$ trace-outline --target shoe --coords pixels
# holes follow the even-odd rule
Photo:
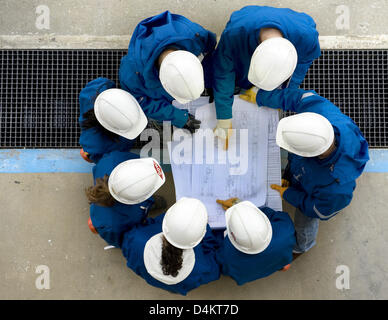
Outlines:
[[[88,157],[89,154],[82,149],[81,148],[80,153],[81,157],[86,161],[90,163],[93,163],[93,161],[89,159],[89,155]]]
[[[92,233],[97,234],[98,234],[97,230],[95,229],[93,225],[90,217],[89,216],[88,222],[88,226]]]
[[[285,266],[280,270],[282,271],[286,271],[290,269],[291,264],[289,264]]]
[[[167,201],[161,196],[155,195],[153,196],[154,202],[152,206],[151,206],[150,210],[156,210],[163,209],[167,208]]]

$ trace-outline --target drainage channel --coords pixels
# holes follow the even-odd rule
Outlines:
[[[98,77],[107,77],[118,84],[118,70],[122,56],[126,54],[126,50],[80,50],[0,50],[0,148],[79,148],[78,142],[80,131],[78,123],[79,112],[78,97],[80,90],[90,81]],[[313,63],[301,87],[314,90],[340,107],[342,111],[353,119],[363,132],[371,147],[380,148],[388,148],[388,50],[322,50],[322,56]],[[137,141],[136,146],[141,146],[144,142]]]

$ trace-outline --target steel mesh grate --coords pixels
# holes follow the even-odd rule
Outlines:
[[[80,131],[78,124],[79,109],[78,96],[81,89],[90,81],[101,76],[106,77],[118,83],[118,70],[122,56],[126,54],[126,50],[0,50],[1,67],[0,72],[0,148],[77,148]],[[322,55],[310,68],[302,87],[315,90],[319,94],[329,99],[358,124],[368,141],[371,147],[388,147],[388,136],[387,132],[388,122],[388,50],[323,50]]]
[[[59,147],[63,148],[78,147],[78,140],[80,132],[78,124],[79,111],[78,100],[79,93],[86,83],[100,76],[104,76],[117,82],[118,78],[117,72],[121,57],[126,53],[122,50],[0,50],[1,69],[0,74],[1,96],[0,112],[1,122],[1,147],[14,148],[54,148]]]
[[[388,50],[324,50],[322,55],[310,68],[302,86],[303,88],[316,91],[317,93],[331,101],[341,109],[341,111],[353,119],[360,128],[371,147],[388,147]]]

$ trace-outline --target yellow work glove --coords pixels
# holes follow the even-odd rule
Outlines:
[[[254,86],[254,87],[251,88],[245,91],[241,94],[238,96],[242,99],[249,102],[256,104],[256,97],[258,90],[258,88]]]
[[[283,187],[287,187],[287,189],[290,185],[290,182],[289,181],[285,179],[281,179],[281,186]]]
[[[225,211],[231,207],[241,201],[239,200],[241,199],[234,197],[236,198],[232,198],[225,200],[221,200],[217,199],[216,201],[217,203],[222,205],[222,207]]]
[[[280,186],[276,184],[272,184],[270,187],[274,190],[278,191],[279,192],[282,199],[283,199],[283,196],[284,192],[289,188],[287,187]]]
[[[217,124],[213,131],[215,136],[219,137],[220,139],[225,140],[224,146],[224,150],[227,150],[228,148],[228,143],[229,139],[232,134],[232,119],[222,119],[217,121]]]

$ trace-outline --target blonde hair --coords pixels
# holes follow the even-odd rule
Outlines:
[[[105,174],[103,178],[97,178],[94,186],[91,186],[85,189],[86,197],[88,198],[89,204],[93,204],[94,203],[101,206],[107,207],[111,207],[115,204],[115,200],[109,191],[108,182],[109,176]]]

